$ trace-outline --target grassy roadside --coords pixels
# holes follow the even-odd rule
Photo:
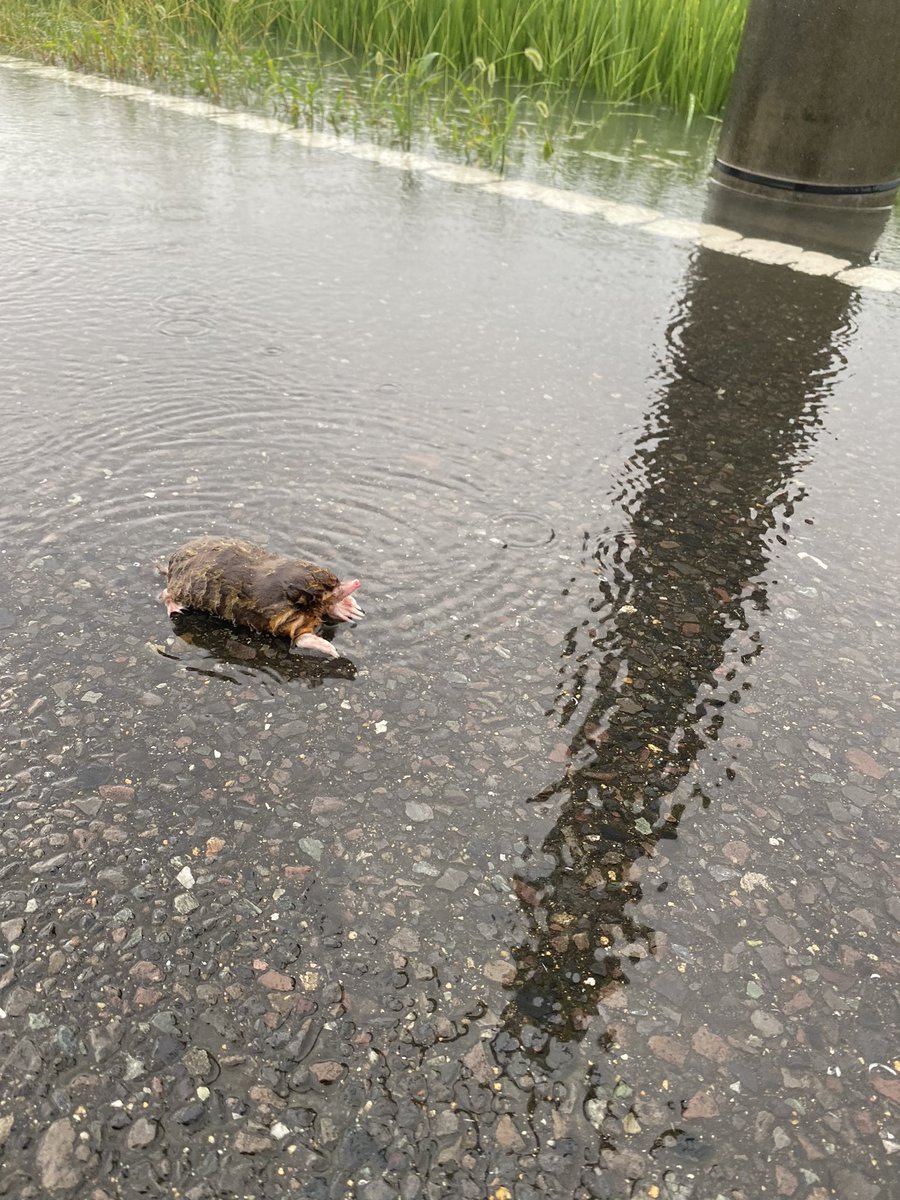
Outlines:
[[[470,159],[501,167],[519,119],[525,115],[540,128],[548,155],[558,126],[552,115],[585,94],[613,101],[643,100],[691,113],[718,111],[727,94],[748,0],[536,0],[227,0],[21,0],[0,8],[0,50],[235,103],[264,107],[306,126],[381,132],[405,145],[423,128]]]

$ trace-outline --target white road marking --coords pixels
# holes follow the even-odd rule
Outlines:
[[[743,237],[723,227],[666,216],[658,211],[593,195],[522,180],[509,180],[489,170],[442,161],[418,154],[294,127],[275,118],[227,109],[207,101],[165,94],[143,86],[133,85],[0,54],[0,67],[105,95],[128,98],[155,107],[233,127],[280,137],[314,149],[324,149],[393,169],[421,171],[441,181],[473,188],[508,199],[535,203],[580,216],[597,218],[611,225],[628,225],[658,237],[686,242],[813,276],[830,276],[849,287],[887,292],[900,291],[900,271],[870,266],[852,268],[849,261],[777,241]]]

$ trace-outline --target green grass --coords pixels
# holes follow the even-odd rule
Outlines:
[[[313,126],[387,128],[406,146],[423,125],[450,138],[468,157],[502,165],[519,117],[525,113],[545,129],[545,152],[552,152],[550,113],[564,96],[656,103],[685,112],[717,113],[726,99],[748,0],[51,0],[18,0],[0,7],[0,49],[122,78],[142,79],[232,102],[265,103],[288,118]]]

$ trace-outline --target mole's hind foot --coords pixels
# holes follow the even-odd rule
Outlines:
[[[317,635],[310,633],[304,633],[297,638],[293,643],[295,647],[308,650],[315,650],[331,657],[339,657],[339,653],[332,643]]]
[[[159,595],[159,599],[166,605],[167,613],[168,617],[184,612],[185,607],[175,602],[168,591],[168,589],[164,589]]]

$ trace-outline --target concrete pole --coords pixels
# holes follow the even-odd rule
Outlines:
[[[769,197],[791,205],[851,210],[890,208],[900,185],[900,0],[751,0],[713,175],[718,184],[748,196]]]

